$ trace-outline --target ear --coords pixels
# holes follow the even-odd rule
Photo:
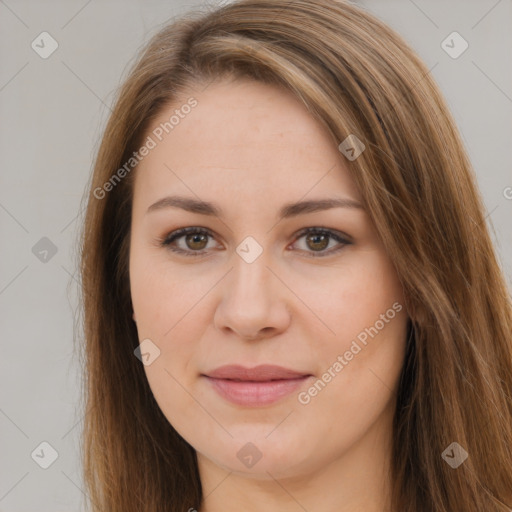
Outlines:
[[[133,321],[136,322],[135,312],[133,312],[132,315]]]

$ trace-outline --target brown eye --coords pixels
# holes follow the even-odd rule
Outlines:
[[[328,256],[341,250],[347,245],[353,244],[346,235],[323,228],[307,228],[299,233],[295,243],[304,238],[304,242],[305,247],[298,247],[301,251],[312,257],[319,257]],[[332,240],[335,246],[327,250]]]
[[[174,252],[188,256],[203,256],[206,252],[209,238],[213,238],[213,234],[210,231],[203,228],[190,227],[177,230],[171,233],[161,242],[162,246],[167,247]],[[183,241],[180,245],[181,239],[183,239]]]
[[[320,250],[320,251],[324,249],[328,246],[329,242],[329,237],[323,233],[321,234],[308,234],[306,237],[306,242],[309,248],[313,249],[315,251]]]
[[[201,233],[193,234],[186,235],[185,240],[188,248],[195,250],[201,250],[205,248],[207,244],[208,240],[208,235]]]

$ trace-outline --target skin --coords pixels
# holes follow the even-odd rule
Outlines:
[[[155,398],[170,423],[196,450],[205,500],[195,508],[205,512],[244,510],[259,511],[381,511],[388,510],[390,481],[387,477],[397,384],[404,357],[407,315],[404,307],[354,356],[308,404],[299,403],[298,394],[309,389],[365,329],[373,325],[396,303],[403,305],[403,291],[394,268],[365,208],[333,208],[277,221],[278,212],[285,203],[337,196],[363,203],[347,168],[349,164],[323,126],[287,90],[247,80],[229,81],[225,78],[206,87],[197,85],[160,113],[148,130],[147,135],[193,95],[199,104],[140,162],[135,179],[130,254],[130,280],[134,314],[140,341],[149,338],[160,350],[160,355],[144,369]],[[314,375],[296,391],[270,406],[245,408],[225,401],[201,374],[226,364],[256,365],[275,364]],[[179,195],[213,202],[223,210],[222,219],[171,207],[147,212],[149,206],[168,195]],[[160,244],[173,230],[190,226],[209,229],[215,234],[201,243],[185,236],[174,243],[183,250],[203,252],[204,256],[186,257]],[[301,228],[320,227],[349,235],[351,243],[343,245],[330,238],[328,248],[297,235]],[[248,264],[235,250],[247,236],[252,236],[264,250],[256,260]],[[236,453],[250,441],[263,456],[251,468],[243,464]],[[313,255],[338,248],[342,249],[322,257]]]

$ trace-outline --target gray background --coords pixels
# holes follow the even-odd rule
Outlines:
[[[73,326],[77,304],[76,244],[81,200],[114,93],[140,45],[169,18],[201,2],[72,0],[43,2],[16,0],[0,0],[0,226],[1,230],[0,297],[2,356],[0,360],[0,427],[1,431],[0,512],[83,510],[83,486],[79,461],[79,443],[83,417],[79,405],[80,383],[78,363],[74,355]],[[512,0],[479,0],[366,0],[358,2],[397,30],[422,57],[447,98],[477,173],[488,212],[487,218],[508,283],[512,290],[512,202],[503,191],[512,186],[511,159],[512,121]],[[467,51],[454,60],[441,47],[441,42],[455,30],[470,43]],[[30,47],[33,40],[45,30],[58,42],[58,49],[45,60]],[[49,461],[50,450],[38,446],[45,440],[58,452],[58,459],[45,470],[34,461]]]

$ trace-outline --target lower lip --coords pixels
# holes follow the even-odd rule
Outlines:
[[[253,381],[239,381],[206,377],[218,394],[230,402],[242,406],[263,406],[271,404],[290,394],[311,376],[304,376],[299,378],[257,382]]]

